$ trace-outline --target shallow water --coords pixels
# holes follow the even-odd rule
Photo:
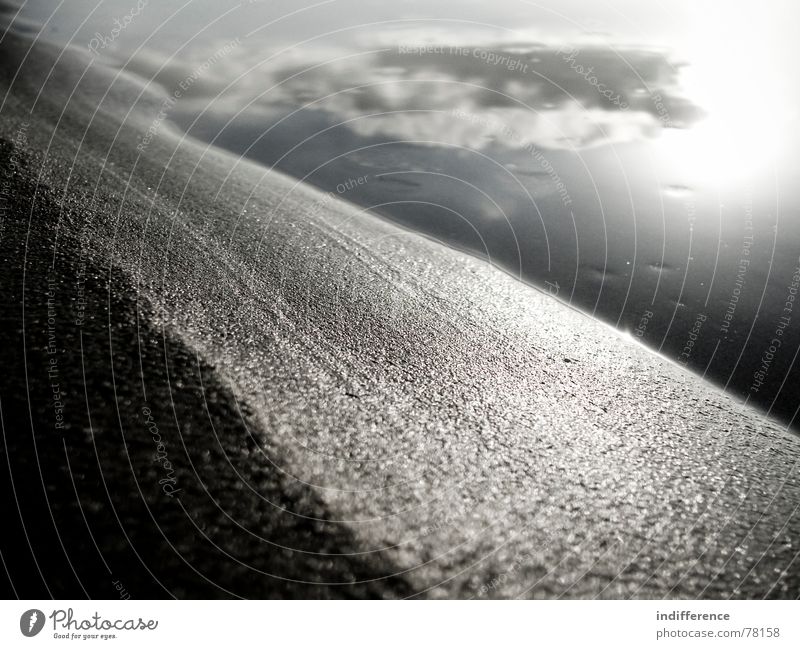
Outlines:
[[[238,2],[70,2],[57,6],[38,0],[26,4],[13,26],[91,53],[96,65],[113,65],[159,85],[170,97],[142,135],[142,154],[168,121],[194,136],[283,171],[414,230],[485,257],[514,275],[624,330],[652,348],[788,422],[796,418],[800,309],[793,304],[800,282],[800,247],[797,88],[792,30],[800,11],[791,4],[743,2],[723,10],[706,3],[610,3],[501,1],[493,3]]]

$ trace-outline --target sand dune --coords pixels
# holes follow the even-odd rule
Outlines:
[[[364,597],[796,597],[799,587],[797,437],[597,322],[481,262],[371,217],[338,200],[317,207],[324,194],[242,160],[224,185],[234,157],[184,139],[164,123],[142,154],[136,148],[164,102],[130,76],[88,65],[89,59],[37,45],[22,63],[28,42],[9,35],[3,43],[2,165],[4,173],[2,367],[0,400],[10,475],[4,474],[9,523],[1,545],[17,595],[115,597],[115,579],[133,596]]]

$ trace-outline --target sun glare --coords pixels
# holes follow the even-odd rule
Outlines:
[[[688,183],[711,182],[724,186],[740,182],[768,168],[775,158],[789,116],[787,108],[791,103],[782,83],[783,55],[780,39],[776,39],[775,23],[781,15],[777,12],[765,13],[760,5],[749,0],[743,0],[734,6],[699,2],[693,8],[693,27],[686,44],[687,65],[682,74],[681,84],[688,97],[706,111],[706,118],[688,130],[668,129],[659,143],[669,166]]]

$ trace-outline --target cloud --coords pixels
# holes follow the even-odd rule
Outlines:
[[[662,127],[682,128],[691,125],[702,117],[702,111],[678,92],[679,66],[672,65],[663,53],[641,50],[574,49],[514,44],[502,48],[459,46],[400,47],[368,56],[293,65],[268,71],[275,88],[258,101],[325,111],[336,121],[352,120],[350,128],[357,134],[421,140],[428,139],[479,147],[492,136],[478,122],[466,125],[447,116],[454,110],[486,115],[488,120],[513,125],[524,132],[521,143],[532,142],[550,148],[575,148],[652,136]]]
[[[608,143],[632,141],[656,135],[660,128],[686,128],[702,118],[702,110],[679,93],[680,66],[670,61],[665,52],[633,48],[617,49],[595,46],[572,47],[514,42],[491,46],[429,44],[400,46],[364,53],[304,48],[268,60],[254,48],[242,47],[224,58],[192,88],[192,98],[210,101],[233,80],[223,97],[214,100],[213,111],[234,113],[252,101],[249,112],[261,110],[265,114],[285,114],[299,108],[326,113],[331,124],[347,120],[354,135],[440,142],[480,148],[497,140],[489,124],[508,125],[520,133],[516,146],[532,143],[547,148],[583,148]],[[191,63],[172,62],[154,78],[168,87],[190,73]],[[141,55],[130,62],[128,68],[148,77],[155,75],[157,57]],[[485,118],[471,121],[453,119],[453,110]]]

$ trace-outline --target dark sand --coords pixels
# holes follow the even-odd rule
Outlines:
[[[118,78],[95,115],[97,104],[117,73],[92,68],[81,77],[88,60],[68,53],[52,68],[56,52],[37,46],[21,64],[29,43],[8,35],[2,45],[4,102],[0,127],[3,180],[2,311],[3,534],[0,541],[8,595],[115,598],[117,580],[132,597],[739,597],[797,597],[800,592],[798,438],[720,392],[607,328],[475,259],[426,241],[337,201],[315,210],[320,193],[293,182],[245,161],[221,188],[234,157],[175,137],[165,123],[140,159],[135,148],[163,99],[149,94],[127,115],[141,88],[132,78]],[[154,423],[173,472],[157,461]],[[169,498],[158,481],[173,480],[178,493]]]

